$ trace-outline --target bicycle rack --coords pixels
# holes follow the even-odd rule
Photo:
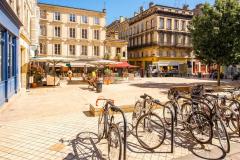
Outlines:
[[[173,111],[169,108],[171,115],[171,127],[170,131],[171,137],[170,141],[171,145],[170,153],[173,153],[174,147],[174,115]],[[167,153],[169,152],[164,152]],[[164,153],[163,151],[162,153]]]
[[[124,113],[120,108],[113,105],[111,105],[110,108],[111,109],[116,112],[120,112],[122,116],[123,120],[124,130],[123,129],[124,134],[123,141],[123,148],[124,146],[123,151],[123,160],[126,160],[126,154],[127,142],[126,138],[127,140],[127,121]]]

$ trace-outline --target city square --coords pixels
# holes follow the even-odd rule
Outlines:
[[[202,0],[192,1],[180,0],[146,1],[132,0],[131,3],[127,0],[113,2],[108,0],[69,1],[41,0],[0,0],[0,160],[133,160],[186,160],[205,159],[216,160],[220,159],[235,160],[240,159],[240,31],[240,2],[236,0]]]

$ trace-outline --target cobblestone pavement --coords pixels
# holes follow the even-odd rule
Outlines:
[[[72,83],[62,82],[61,86],[55,87],[32,89],[28,92],[22,92],[1,108],[0,113],[0,160],[16,160],[20,159],[29,160],[41,160],[39,159],[55,160],[103,159],[107,157],[107,140],[97,141],[97,125],[98,117],[91,117],[87,111],[89,110],[89,104],[94,104],[97,97],[102,96],[114,99],[116,105],[125,105],[133,104],[141,94],[146,93],[153,95],[155,97],[159,97],[162,101],[166,100],[166,90],[174,85],[179,85],[195,83],[212,83],[211,81],[205,80],[199,80],[179,78],[152,78],[150,79],[141,79],[130,82],[125,82],[119,84],[104,86],[103,93],[98,94],[88,89],[86,84]],[[201,158],[210,159],[208,158],[217,159],[223,155],[223,152],[217,147],[218,143],[214,140],[212,145],[199,146],[192,141],[189,135],[178,129],[175,133],[174,153],[159,153],[169,151],[169,132],[167,135],[167,139],[162,146],[153,153],[141,148],[135,137],[131,135],[128,136],[127,160],[140,160],[147,159],[151,160],[170,159],[197,159]],[[224,159],[239,159],[239,152],[240,142],[238,138],[231,138],[232,145],[230,154]],[[126,113],[129,123],[131,120],[131,113]],[[120,120],[120,116],[116,114],[116,121]],[[85,139],[91,137],[91,140],[86,143]]]

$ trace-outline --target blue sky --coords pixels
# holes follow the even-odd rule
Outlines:
[[[208,2],[212,4],[214,3],[214,0],[38,0],[39,2],[46,3],[62,5],[66,6],[70,6],[94,10],[98,10],[100,11],[103,9],[104,5],[104,1],[105,1],[107,12],[107,24],[109,24],[113,21],[117,19],[119,19],[120,16],[129,17],[133,16],[134,12],[139,10],[140,5],[145,7],[143,8],[147,8],[150,1],[152,1],[156,4],[158,4],[176,7],[182,7],[182,5],[186,3],[191,7],[189,8],[194,8],[196,4],[201,3]]]

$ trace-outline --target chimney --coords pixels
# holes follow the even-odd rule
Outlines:
[[[185,4],[184,4],[182,9],[184,10],[188,10],[189,9],[189,5]]]
[[[138,14],[138,12],[134,12],[134,16],[137,16]]]
[[[125,19],[123,16],[120,16],[120,23],[126,20]]]
[[[154,5],[154,3],[152,2],[149,3],[149,8],[153,7]]]
[[[142,5],[140,8],[140,12],[141,14],[144,10],[144,7]]]

